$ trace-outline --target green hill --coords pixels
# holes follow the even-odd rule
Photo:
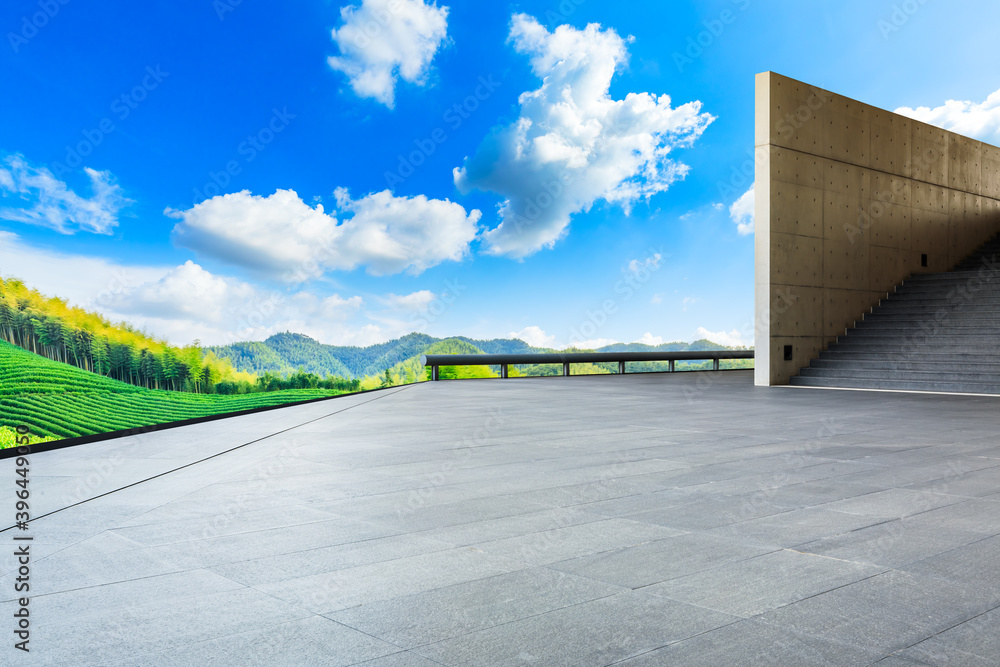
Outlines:
[[[28,426],[33,434],[43,436],[74,437],[269,406],[287,404],[309,399],[337,395],[344,391],[317,389],[300,389],[238,395],[198,394],[146,389],[98,375],[61,362],[52,361],[4,342],[0,342],[0,428],[8,433],[19,425]],[[0,441],[9,442],[10,437],[0,437]]]
[[[366,347],[325,345],[305,335],[287,332],[276,334],[261,342],[236,343],[231,345],[204,348],[221,359],[229,360],[236,370],[255,374],[270,373],[284,375],[300,369],[320,376],[335,375],[347,378],[381,377],[385,371],[428,352],[431,347],[446,340],[463,342],[475,349],[475,353],[501,353],[541,351],[518,339],[497,339],[482,341],[461,337],[441,339],[418,333],[412,333],[395,340]]]

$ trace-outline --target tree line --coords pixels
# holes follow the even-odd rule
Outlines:
[[[240,394],[286,389],[319,388],[357,390],[357,382],[331,376],[321,378],[314,374],[299,372],[283,377],[268,373],[260,376],[235,370],[228,359],[220,359],[212,352],[204,353],[198,341],[183,347],[173,346],[126,323],[113,323],[98,314],[68,305],[64,299],[45,296],[17,279],[0,277],[0,339],[41,356],[140,387],[198,393]]]

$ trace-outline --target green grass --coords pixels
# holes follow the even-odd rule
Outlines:
[[[305,400],[338,395],[346,392],[318,389],[291,390],[228,396],[150,390],[117,381],[39,356],[0,340],[0,447],[13,446],[13,429],[20,425],[29,426],[32,436],[62,438],[88,435],[270,406],[289,404]]]

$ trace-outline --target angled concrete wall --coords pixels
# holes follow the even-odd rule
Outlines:
[[[1000,230],[1000,149],[770,72],[756,75],[755,311],[757,315],[755,381],[758,385],[784,384],[910,274],[947,271]]]

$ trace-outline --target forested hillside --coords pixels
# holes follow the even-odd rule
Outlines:
[[[12,433],[17,426],[28,426],[33,435],[67,437],[93,434],[294,402],[348,393],[345,389],[304,389],[256,393],[236,396],[210,395],[145,389],[47,359],[4,342],[0,342],[0,442],[13,444]]]
[[[441,339],[418,333],[412,333],[395,340],[366,347],[324,345],[305,335],[285,332],[273,335],[263,342],[241,343],[226,346],[208,347],[206,351],[231,362],[235,369],[247,372],[285,374],[299,369],[322,376],[329,374],[350,378],[382,376],[385,371],[427,352],[430,347],[446,340],[463,342],[470,346],[470,353],[504,353],[542,351],[516,339],[497,339],[483,341],[460,337]]]

